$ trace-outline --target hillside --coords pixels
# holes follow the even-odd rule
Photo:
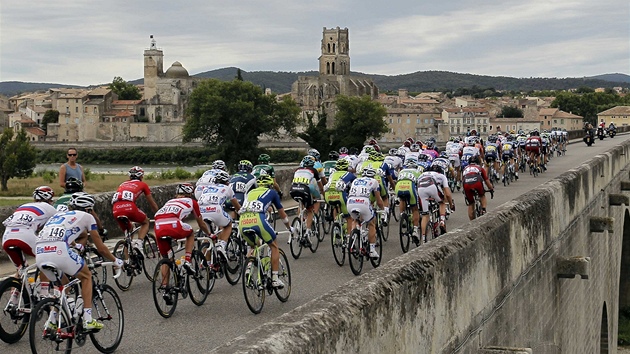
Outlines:
[[[389,76],[368,74],[353,72],[352,74],[371,78],[377,85],[382,92],[393,91],[404,88],[411,92],[454,90],[458,88],[470,88],[474,86],[499,90],[506,90],[526,92],[532,90],[558,90],[576,88],[583,86],[595,88],[630,87],[630,76],[618,73],[579,78],[519,78],[495,76],[488,76],[441,71],[420,71],[414,73]],[[250,81],[264,88],[269,88],[276,93],[285,93],[290,92],[292,83],[296,81],[299,76],[317,76],[317,71],[300,72],[242,71],[241,74],[244,80]],[[78,86],[49,83],[30,83],[12,81],[8,82],[0,82],[0,93],[9,97],[19,93],[62,87],[82,87]],[[202,78],[213,78],[223,80],[230,80],[236,77],[238,68],[229,67],[196,74],[192,76]],[[138,79],[129,82],[136,84],[142,84],[144,79]]]

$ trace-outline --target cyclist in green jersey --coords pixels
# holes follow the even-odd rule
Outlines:
[[[257,178],[261,175],[269,175],[273,180],[273,189],[275,189],[279,195],[282,200],[283,194],[280,188],[275,179],[275,172],[274,167],[270,165],[270,156],[267,154],[260,154],[258,158],[259,164],[254,166],[251,173]]]
[[[407,201],[409,202],[412,212],[413,232],[412,236],[414,239],[414,243],[418,244],[420,235],[419,230],[420,215],[418,209],[417,182],[422,173],[417,169],[418,165],[416,159],[409,159],[403,167],[403,169],[399,172],[397,182],[395,188],[395,192],[400,201],[400,209],[401,215],[405,210]]]
[[[71,195],[76,192],[83,192],[83,183],[75,177],[70,177],[65,184],[65,189],[64,194],[57,199],[53,206],[59,211],[67,211],[71,199]]]

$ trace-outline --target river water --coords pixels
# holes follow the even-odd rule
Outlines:
[[[130,165],[102,164],[81,164],[85,169],[89,168],[92,173],[103,174],[126,174],[132,166]],[[210,165],[183,166],[173,165],[165,165],[145,165],[139,166],[147,173],[156,172],[160,172],[168,170],[175,170],[176,168],[180,168],[192,173],[196,172],[198,170],[206,170],[210,168]],[[46,170],[58,172],[61,164],[36,164],[35,172]]]

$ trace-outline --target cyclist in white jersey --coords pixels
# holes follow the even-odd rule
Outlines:
[[[404,160],[403,164],[407,164],[409,160],[413,160],[417,161],[419,160],[420,150],[420,146],[417,144],[412,144],[410,148],[410,152],[406,153],[404,157]]]
[[[214,177],[214,183],[203,187],[201,194],[198,200],[200,210],[203,220],[208,219],[218,226],[222,228],[218,235],[217,250],[225,257],[225,248],[230,235],[232,231],[232,219],[223,208],[226,201],[230,201],[237,214],[240,208],[239,202],[234,196],[233,190],[229,185],[230,175],[224,171],[219,171]]]
[[[224,161],[220,160],[215,160],[212,165],[212,168],[204,172],[202,176],[197,181],[195,190],[194,194],[196,199],[198,200],[202,192],[203,187],[212,184],[214,176],[220,171],[226,171],[227,169]]]
[[[422,216],[421,223],[421,229],[423,242],[426,242],[426,230],[429,219],[429,199],[432,198],[439,204],[440,212],[440,226],[442,233],[446,232],[445,222],[446,208],[445,201],[448,202],[451,210],[455,210],[455,206],[452,197],[450,189],[448,186],[448,181],[441,166],[437,165],[433,165],[418,178],[417,186],[418,190],[419,206],[420,212]]]
[[[49,279],[55,279],[55,274],[44,266],[52,266],[64,273],[80,279],[81,283],[81,291],[84,302],[83,315],[83,326],[85,331],[97,331],[103,329],[103,324],[93,319],[91,311],[92,303],[92,273],[85,265],[85,260],[75,249],[79,251],[85,248],[88,235],[96,247],[100,255],[114,262],[117,267],[122,267],[124,262],[113,255],[102,241],[98,232],[95,218],[91,215],[95,202],[93,197],[87,193],[79,192],[73,194],[70,203],[70,210],[65,212],[59,212],[49,219],[40,232],[36,245],[36,262],[41,271]],[[50,314],[49,321],[46,326],[55,327],[57,312],[53,309]]]
[[[379,208],[384,209],[384,204],[380,194],[380,183],[375,179],[376,171],[373,167],[369,166],[363,169],[361,178],[356,178],[352,183],[348,195],[347,207],[353,219],[360,219],[362,223],[368,223],[368,240],[370,244],[370,248],[369,257],[376,259],[380,257],[375,248],[376,236],[375,217],[375,213],[372,207],[372,197],[376,201]],[[349,225],[349,229],[353,228]]]
[[[393,148],[389,150],[389,155],[384,157],[384,163],[385,163],[395,171],[396,173],[402,169],[402,165],[403,161],[401,157],[399,156],[399,152],[397,148]],[[393,176],[394,179],[396,179],[396,176]]]

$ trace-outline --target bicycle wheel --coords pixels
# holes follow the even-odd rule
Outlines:
[[[389,231],[390,227],[391,219],[390,217],[391,213],[388,213],[386,216],[386,223],[381,222],[382,237],[383,241],[387,241],[389,236]]]
[[[244,252],[243,245],[235,232],[233,232],[229,238],[225,250],[226,256],[227,258],[225,262],[225,269],[224,273],[229,284],[234,285],[238,283],[240,279],[241,275],[241,268],[243,263],[244,257]]]
[[[352,231],[350,236],[349,243],[348,256],[351,269],[354,275],[360,275],[363,265],[363,256],[360,243],[360,230],[356,229]]]
[[[335,260],[338,265],[342,267],[345,262],[345,248],[343,242],[344,237],[341,226],[338,222],[334,222],[332,226],[331,241],[332,249]]]
[[[198,306],[202,306],[207,298],[210,291],[210,279],[212,278],[213,286],[215,279],[210,274],[210,267],[202,267],[203,255],[198,250],[194,250],[191,257],[191,261],[195,274],[188,274],[187,290],[193,303]]]
[[[0,311],[0,339],[4,342],[10,344],[15,343],[20,340],[26,331],[29,321],[29,314],[20,310],[25,309],[31,309],[30,299],[26,290],[21,292],[21,303],[18,308],[18,304],[9,303],[11,296],[14,291],[21,291],[22,287],[21,281],[11,276],[0,283],[0,304],[2,311]]]
[[[158,312],[162,317],[167,318],[171,317],[176,308],[179,294],[179,286],[176,273],[177,271],[176,267],[172,260],[168,259],[161,259],[158,263],[154,272],[152,287],[153,297],[154,303]],[[165,269],[162,270],[163,265]]]
[[[242,278],[243,292],[248,308],[255,314],[259,314],[262,310],[265,299],[266,291],[262,282],[262,269],[259,268],[257,259],[253,257],[249,257],[246,263],[247,266],[243,268],[243,274]]]
[[[321,229],[321,226],[319,222],[319,218],[317,214],[314,214],[311,226],[311,231],[310,244],[309,248],[312,253],[314,253],[317,251],[319,244],[323,239],[323,233]]]
[[[104,323],[104,328],[95,333],[90,333],[90,338],[95,347],[102,353],[111,353],[115,351],[121,342],[124,331],[124,312],[120,298],[112,287],[108,285],[100,285],[100,296],[97,291],[93,291],[92,312],[93,318]]]
[[[73,342],[73,323],[71,318],[63,311],[59,311],[59,299],[55,298],[48,298],[39,302],[31,314],[29,324],[29,341],[32,353],[59,352],[71,353]],[[61,325],[59,329],[56,328],[58,323],[55,315],[55,325],[48,325],[51,309],[53,309],[61,319],[60,323]]]
[[[302,250],[302,245],[303,231],[302,224],[301,220],[299,216],[298,216],[293,219],[291,226],[295,229],[295,235],[291,239],[290,247],[291,253],[294,259],[298,259],[300,257]]]
[[[409,250],[410,242],[413,229],[409,222],[409,218],[405,211],[401,215],[399,226],[399,231],[401,248],[403,253],[407,253]]]
[[[145,237],[143,241],[143,246],[144,258],[142,262],[144,273],[148,280],[151,282],[153,281],[153,272],[157,264],[160,259],[160,255],[155,236],[149,232]]]
[[[217,277],[217,268],[215,268],[215,265],[220,263],[217,260],[218,255],[216,249],[217,248],[212,248],[209,252],[209,259],[210,260],[206,259],[207,255],[205,256],[207,248],[203,247],[204,248],[200,248],[200,254],[202,261],[205,260],[208,270],[208,275],[209,283],[206,291],[209,293],[212,291],[215,285]],[[190,285],[190,278],[187,284]]]
[[[371,258],[370,256],[370,262],[374,268],[380,266],[382,258],[383,258],[383,244],[382,231],[378,229],[377,228],[376,233],[375,248],[380,257],[376,258]]]
[[[330,205],[326,204],[323,204],[322,211],[320,219],[322,220],[323,228],[323,233],[328,235],[331,231],[334,220],[333,213],[333,209]],[[323,235],[322,238],[320,241],[323,241]]]
[[[284,283],[284,287],[281,289],[275,288],[274,291],[278,299],[282,302],[286,302],[291,294],[291,273],[289,264],[288,259],[285,253],[282,249],[279,249],[279,253],[280,255],[279,259],[278,278]]]
[[[119,277],[115,279],[115,283],[120,290],[125,291],[129,289],[135,275],[135,267],[140,265],[130,259],[137,259],[137,257],[132,257],[126,241],[124,240],[119,240],[116,244],[113,251],[113,255],[127,263]]]
[[[320,212],[316,214],[313,215],[312,230],[313,228],[313,235],[316,235],[319,242],[323,241],[325,236],[325,233],[324,233],[322,224],[324,223],[324,219],[322,216],[322,212],[320,209]],[[314,252],[312,248],[310,249]],[[315,247],[316,251],[317,247]]]

